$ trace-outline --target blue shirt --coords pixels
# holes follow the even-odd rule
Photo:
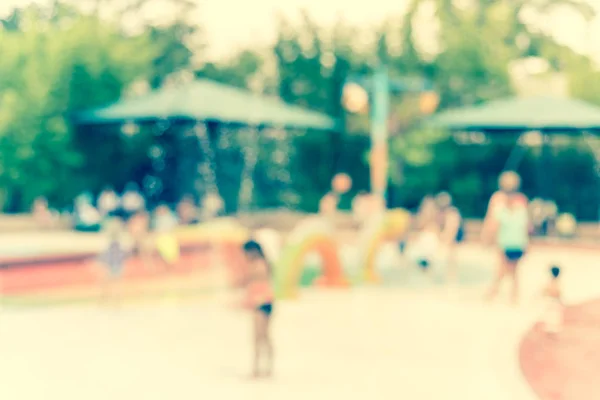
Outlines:
[[[524,250],[527,246],[529,242],[529,219],[528,210],[524,207],[518,207],[511,209],[504,207],[500,207],[495,213],[495,218],[498,224],[498,243],[501,248],[507,250]]]

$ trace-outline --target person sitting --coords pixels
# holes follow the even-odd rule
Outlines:
[[[131,217],[139,212],[143,211],[146,207],[146,202],[144,198],[140,192],[137,184],[133,182],[129,182],[126,186],[125,190],[122,196],[121,201],[122,216],[124,220],[128,220]]]
[[[195,204],[192,196],[186,196],[177,204],[177,212],[179,220],[182,225],[192,225],[198,223],[199,221]]]
[[[37,224],[44,228],[50,227],[53,222],[53,216],[48,206],[47,200],[43,197],[39,197],[35,199],[33,204],[32,211],[33,216]]]
[[[73,215],[74,219],[74,225],[76,230],[84,232],[100,232],[102,219],[97,209],[92,205],[93,197],[89,192],[85,192],[76,197],[74,207],[74,211]]]
[[[120,205],[120,199],[116,192],[109,185],[103,189],[99,196],[97,200],[97,207],[100,214],[102,218],[108,218],[116,216]]]
[[[89,203],[82,203],[77,207],[76,216],[75,229],[82,232],[99,232],[101,228],[101,217],[99,212]]]
[[[203,220],[210,219],[214,218],[220,215],[225,210],[225,205],[223,200],[218,193],[207,193],[202,202],[202,214]]]

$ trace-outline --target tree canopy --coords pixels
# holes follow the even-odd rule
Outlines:
[[[147,157],[157,139],[149,133],[132,141],[123,139],[116,127],[106,127],[115,135],[77,135],[68,121],[72,112],[113,102],[133,91],[163,86],[174,75],[184,73],[279,97],[285,101],[330,114],[344,121],[345,130],[341,134],[321,135],[293,131],[281,137],[274,133],[263,140],[254,178],[258,187],[254,200],[256,207],[285,205],[313,211],[335,172],[346,172],[353,176],[355,191],[368,189],[368,113],[348,114],[339,103],[342,89],[349,76],[368,76],[378,64],[387,64],[391,78],[423,78],[431,81],[441,98],[440,108],[464,106],[511,95],[514,91],[509,72],[510,62],[525,57],[539,57],[548,61],[551,70],[568,76],[571,95],[600,105],[600,73],[590,58],[560,44],[533,22],[532,15],[545,15],[554,9],[570,7],[579,13],[584,24],[594,13],[585,3],[572,0],[479,0],[466,7],[449,0],[412,0],[406,14],[392,17],[373,29],[349,25],[341,20],[331,26],[320,26],[307,13],[296,23],[279,17],[276,41],[268,46],[244,49],[223,60],[210,62],[204,57],[206,45],[201,19],[195,18],[195,1],[169,0],[174,11],[170,22],[158,24],[142,20],[136,29],[129,29],[124,21],[140,14],[148,2],[143,0],[125,5],[117,0],[104,0],[92,10],[80,10],[74,1],[54,1],[48,7],[30,6],[15,10],[0,22],[0,206],[9,212],[27,209],[36,196],[46,196],[56,207],[64,207],[82,190],[97,191],[106,184],[121,186],[131,179],[138,179],[151,163]],[[517,138],[511,136],[483,147],[459,145],[448,133],[422,128],[418,96],[412,93],[396,93],[391,97],[391,203],[411,207],[425,194],[448,189],[468,215],[479,215]],[[594,159],[581,142],[570,142],[568,147],[555,146],[553,194],[563,210],[574,212],[585,218],[595,218],[600,192],[593,167]],[[526,192],[532,196],[539,192],[538,150],[530,149],[521,167]],[[223,180],[233,173],[227,162],[240,166],[242,141],[224,150],[215,145],[220,170],[215,174]],[[434,12],[426,25],[422,14],[427,7]],[[422,31],[428,31],[429,45],[423,46]],[[114,11],[108,14],[102,10],[104,6]]]

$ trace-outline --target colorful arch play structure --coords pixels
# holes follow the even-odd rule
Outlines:
[[[332,227],[327,221],[319,217],[312,217],[304,220],[291,232],[288,242],[275,266],[275,279],[277,296],[281,298],[292,298],[297,296],[299,284],[306,257],[309,253],[316,252],[322,258],[323,273],[318,283],[329,287],[344,287],[348,285],[347,281],[344,276]]]
[[[99,280],[86,261],[94,257],[98,243],[81,255],[70,250],[64,254],[35,257],[6,257],[0,261],[6,268],[0,270],[0,295],[15,296],[40,296],[44,298],[55,296],[67,299],[83,297],[93,297]],[[168,260],[173,260],[172,277],[182,278],[196,269],[217,263],[225,267],[232,286],[240,283],[246,272],[241,257],[241,244],[251,236],[250,231],[232,219],[219,219],[201,225],[177,228],[162,249]],[[280,298],[292,298],[297,295],[307,255],[311,253],[317,253],[322,261],[322,275],[314,282],[321,286],[343,288],[351,285],[342,265],[337,232],[327,218],[316,216],[305,219],[288,236],[286,243],[273,263],[276,294]],[[405,234],[410,222],[410,215],[403,210],[391,210],[378,218],[374,218],[362,233],[359,266],[364,282],[378,282],[375,268],[375,258],[381,244],[388,239],[398,240]],[[160,287],[156,275],[144,267],[141,260],[134,258],[124,279],[136,287]],[[36,268],[39,263],[48,264],[48,268]],[[211,248],[217,251],[203,251]]]
[[[323,218],[315,217],[304,221],[291,233],[289,241],[276,265],[276,284],[278,296],[284,298],[296,297],[298,291],[299,283],[307,254],[314,252],[318,253],[322,259],[323,273],[318,283],[330,287],[346,287],[350,284],[344,274],[340,259],[338,244],[335,240],[336,236],[332,226]],[[380,216],[372,219],[362,232],[360,243],[364,244],[361,250],[361,259],[363,275],[362,280],[372,284],[380,281],[375,269],[375,260],[381,245],[389,240],[401,241],[409,228],[411,220],[410,213],[402,209],[389,210]]]

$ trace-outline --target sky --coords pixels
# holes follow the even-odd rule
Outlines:
[[[372,26],[390,16],[401,16],[408,4],[408,0],[375,0],[361,1],[339,0],[197,0],[200,5],[199,21],[205,27],[210,46],[209,50],[211,58],[220,58],[233,53],[237,50],[249,46],[267,44],[275,38],[275,15],[280,13],[292,18],[297,17],[302,9],[306,11],[318,22],[326,25],[331,24],[341,17],[351,24]],[[600,61],[600,16],[595,19],[588,28],[577,15],[567,10],[559,10],[544,21],[537,21],[561,42],[572,47],[577,51],[590,54]],[[43,2],[48,0],[0,0],[0,14],[4,13],[12,7],[32,2]],[[163,16],[168,12],[159,0],[155,0],[147,11],[149,16]],[[600,15],[600,0],[584,0],[597,9]]]

